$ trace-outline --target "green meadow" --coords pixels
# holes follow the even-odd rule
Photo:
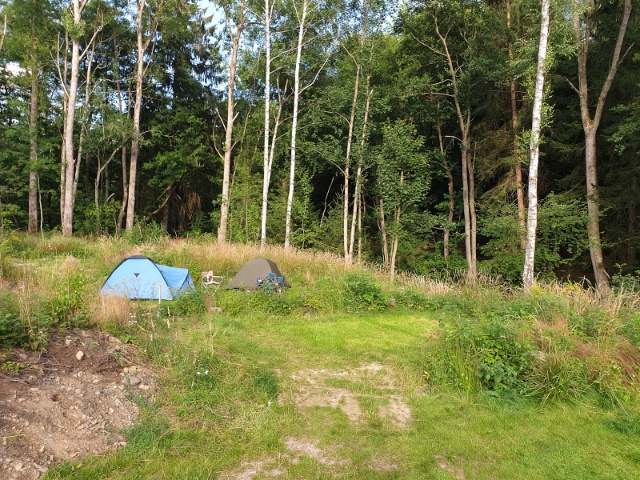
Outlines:
[[[46,479],[327,479],[640,479],[640,410],[637,395],[640,336],[638,296],[630,290],[602,300],[578,285],[540,284],[528,297],[487,280],[471,286],[451,279],[401,277],[391,284],[386,277],[364,265],[348,267],[331,255],[227,245],[222,247],[205,239],[165,241],[134,245],[123,240],[35,239],[16,237],[4,242],[0,263],[7,286],[0,295],[4,341],[36,348],[46,348],[46,336],[35,337],[44,325],[49,329],[91,328],[104,330],[135,346],[144,362],[158,371],[158,388],[153,403],[131,394],[141,407],[140,419],[125,432],[126,446],[109,454],[67,462],[49,470]],[[247,259],[264,255],[277,263],[293,288],[281,293],[198,289],[174,302],[114,302],[96,295],[103,281],[122,257],[142,253],[163,264],[188,267],[197,284],[200,271],[211,270],[229,279]],[[136,312],[136,324],[127,320]]]

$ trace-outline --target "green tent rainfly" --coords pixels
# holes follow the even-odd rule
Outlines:
[[[255,290],[259,288],[261,281],[268,278],[272,278],[277,281],[278,285],[285,288],[289,286],[285,280],[277,265],[272,261],[265,258],[255,258],[245,263],[234,277],[225,287],[229,289]]]

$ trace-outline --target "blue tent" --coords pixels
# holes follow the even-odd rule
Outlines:
[[[157,264],[145,256],[137,255],[125,259],[114,269],[105,282],[100,292],[100,294],[121,296],[133,299],[154,299],[171,300],[181,293],[195,288],[188,269],[166,266]]]

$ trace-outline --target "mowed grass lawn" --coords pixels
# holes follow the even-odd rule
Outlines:
[[[614,409],[602,407],[590,400],[542,405],[530,399],[504,400],[487,396],[470,398],[454,393],[435,392],[425,385],[421,367],[422,346],[436,330],[440,313],[393,310],[383,313],[296,316],[212,314],[143,326],[136,341],[162,372],[156,404],[143,404],[141,422],[129,431],[127,447],[106,456],[68,464],[50,471],[47,478],[172,479],[311,479],[334,478],[377,479],[640,479],[640,413],[636,404]]]

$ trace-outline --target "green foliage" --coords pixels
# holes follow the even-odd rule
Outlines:
[[[584,202],[559,195],[549,194],[539,205],[536,241],[535,270],[539,278],[555,279],[555,271],[560,267],[571,264],[586,251],[588,246],[585,231],[586,206]],[[489,236],[489,241],[480,247],[480,252],[488,258],[480,264],[490,275],[499,277],[508,284],[520,284],[524,262],[524,253],[520,247],[520,226],[512,206],[506,206],[500,210],[486,214],[482,219],[482,234]]]
[[[381,311],[388,307],[388,301],[381,289],[380,285],[369,277],[359,273],[350,273],[345,276],[343,280],[345,289],[344,294],[345,308],[349,311],[360,311],[364,310],[373,311]]]
[[[419,291],[411,289],[407,289],[402,291],[394,292],[392,296],[396,302],[396,306],[408,308],[421,311],[426,310],[430,310],[434,308],[434,303],[429,296]]]
[[[69,329],[77,327],[87,327],[90,316],[86,303],[83,297],[83,290],[86,283],[86,278],[81,275],[73,275],[63,280],[57,293],[54,297],[44,302],[37,316],[39,326],[54,326],[63,329]]]
[[[431,383],[452,386],[463,391],[471,393],[484,389],[496,394],[504,392],[521,392],[524,387],[524,377],[530,367],[529,360],[532,346],[522,337],[517,325],[507,322],[504,318],[487,321],[477,320],[460,320],[450,325],[441,325],[441,331],[438,337],[427,346],[426,361],[424,369],[427,380]]]
[[[145,243],[158,243],[162,240],[167,238],[167,233],[163,227],[154,221],[145,222],[140,219],[138,219],[131,230],[126,232],[126,238],[128,242],[137,245]]]
[[[0,316],[0,345],[7,347],[24,346],[28,344],[29,340],[29,336],[22,323],[19,315],[8,313],[2,313]]]
[[[204,291],[200,288],[186,292],[180,295],[170,303],[170,310],[172,314],[179,316],[195,316],[200,315],[206,312],[207,308],[204,297]]]

